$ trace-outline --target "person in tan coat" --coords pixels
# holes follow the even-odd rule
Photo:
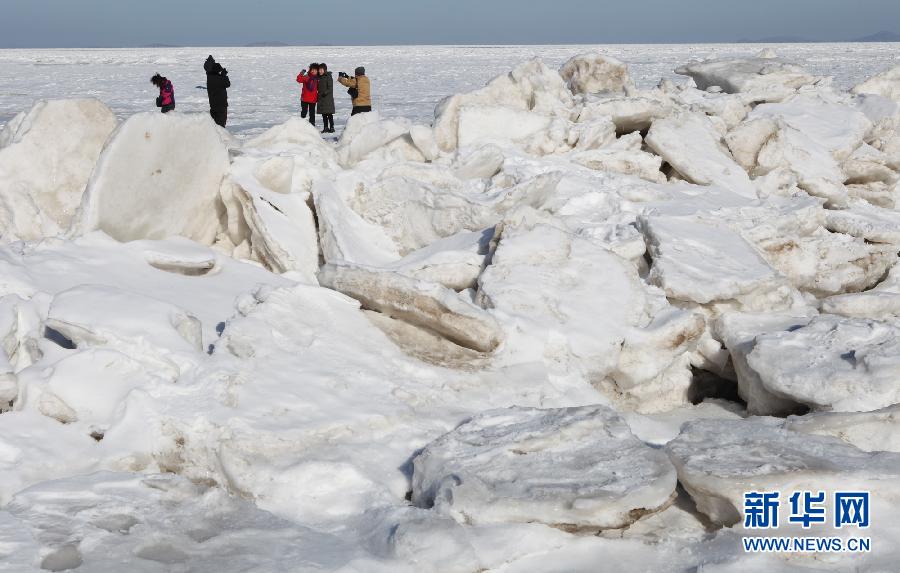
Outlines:
[[[372,111],[371,102],[371,84],[364,67],[357,67],[353,78],[342,72],[339,75],[338,82],[350,89],[347,91],[351,95],[353,108],[351,114],[351,116]]]

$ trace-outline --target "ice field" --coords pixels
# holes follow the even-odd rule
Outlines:
[[[206,48],[62,50],[0,50],[0,127],[36,99],[67,97],[96,97],[108,105],[119,117],[153,109],[156,94],[148,79],[158,71],[174,82],[180,112],[207,110],[206,92],[195,88],[206,83],[202,63],[211,51],[228,69],[234,86],[229,95],[231,101],[229,128],[234,134],[258,133],[299,111],[299,86],[294,82],[298,72],[312,62],[325,61],[331,70],[352,73],[357,65],[366,65],[375,85],[375,106],[390,116],[400,116],[421,122],[431,122],[436,102],[449,95],[478,88],[492,78],[509,70],[512,63],[538,56],[556,68],[574,54],[586,50],[588,46],[400,47]],[[817,44],[767,45],[740,44],[736,45],[622,45],[600,46],[605,53],[628,62],[638,87],[654,87],[661,77],[674,78],[674,68],[692,59],[742,55],[770,47],[818,75],[832,75],[839,86],[848,88],[890,65],[897,58],[896,44]],[[337,119],[343,125],[351,106],[343,91],[336,91]]]
[[[796,45],[0,50],[0,572],[547,572],[800,573],[812,571],[895,572],[900,558],[900,64],[897,44]],[[338,91],[338,137],[326,140],[297,114],[296,72],[322,59],[336,72],[364,64],[373,78],[376,112],[353,117]],[[229,132],[215,126],[207,112],[202,63],[210,52],[231,71]],[[746,541],[814,538],[842,544],[843,550],[746,551]],[[176,84],[177,112],[158,114],[149,77],[158,70]],[[762,518],[747,496],[781,495]],[[849,511],[842,497],[866,493],[867,505]],[[864,538],[869,551],[845,550]]]

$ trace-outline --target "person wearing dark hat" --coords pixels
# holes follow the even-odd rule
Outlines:
[[[210,107],[210,114],[216,124],[225,127],[227,122],[228,108],[228,99],[227,90],[231,85],[227,70],[220,64],[215,61],[212,55],[210,55],[204,65],[207,76],[207,89]]]
[[[333,90],[333,78],[325,63],[319,63],[319,70],[318,103],[317,105],[318,113],[322,115],[324,126],[322,133],[335,133],[334,124],[335,104]]]
[[[167,113],[175,109],[175,97],[173,85],[171,81],[157,73],[151,79],[151,83],[159,89],[160,93],[156,100],[156,105],[160,108],[163,114]]]
[[[338,81],[344,86],[349,88],[348,93],[351,95],[353,108],[351,114],[351,116],[372,111],[371,102],[371,84],[364,67],[357,67],[353,78],[342,72],[340,73]]]

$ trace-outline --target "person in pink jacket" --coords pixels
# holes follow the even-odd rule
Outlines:
[[[161,108],[161,112],[165,114],[175,109],[175,100],[174,89],[171,81],[157,73],[151,79],[151,83],[160,89],[160,94],[157,99],[156,102],[157,107]]]

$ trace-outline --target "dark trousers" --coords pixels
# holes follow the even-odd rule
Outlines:
[[[352,109],[351,116],[353,116],[360,113],[365,113],[373,111],[371,106],[354,106]]]
[[[324,130],[329,131],[334,131],[334,114],[322,114],[323,122],[323,126]]]
[[[315,126],[316,124],[316,108],[317,104],[315,103],[301,102],[301,117],[306,118],[308,113],[310,123]]]
[[[222,127],[226,127],[227,121],[227,108],[222,109],[214,110],[209,111],[211,116],[216,124]]]
[[[174,110],[175,108],[175,104],[170,104],[161,107],[161,113],[163,113],[164,114]]]

